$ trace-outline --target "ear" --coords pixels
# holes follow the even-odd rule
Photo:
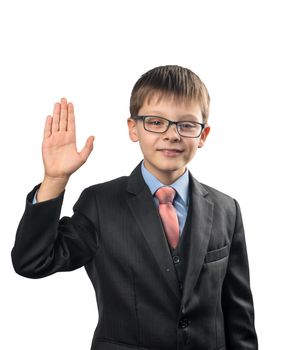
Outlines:
[[[129,135],[130,139],[134,142],[140,141],[139,140],[137,128],[137,121],[131,118],[128,118],[127,120]]]
[[[210,127],[208,125],[206,126],[205,126],[204,130],[203,130],[199,140],[198,148],[199,148],[203,147],[207,137],[210,131]]]

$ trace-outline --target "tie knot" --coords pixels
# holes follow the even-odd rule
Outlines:
[[[159,201],[160,204],[172,203],[174,199],[176,192],[174,188],[167,186],[162,186],[164,187],[160,187],[156,192],[155,195]]]

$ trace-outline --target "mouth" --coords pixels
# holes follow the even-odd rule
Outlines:
[[[164,156],[173,157],[180,155],[183,151],[179,149],[173,149],[166,148],[162,149],[158,149],[158,151],[162,153]]]

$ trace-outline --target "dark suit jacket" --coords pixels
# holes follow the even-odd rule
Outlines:
[[[13,266],[18,274],[31,278],[41,278],[59,271],[69,271],[84,266],[94,286],[97,299],[99,319],[92,343],[92,350],[186,350],[257,350],[257,339],[254,327],[254,317],[253,304],[249,281],[249,271],[243,225],[238,203],[230,197],[216,190],[201,184],[192,177],[190,196],[190,231],[183,233],[189,235],[188,259],[185,263],[186,268],[183,293],[180,292],[172,257],[165,237],[159,216],[150,192],[143,179],[139,165],[129,177],[122,177],[109,182],[92,186],[84,190],[73,208],[74,212],[72,218],[64,216],[59,220],[64,193],[54,199],[32,205],[32,200],[38,185],[28,194],[25,211],[19,225],[12,254]]]

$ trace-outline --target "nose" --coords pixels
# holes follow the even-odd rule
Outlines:
[[[164,138],[165,140],[169,140],[173,142],[179,141],[181,137],[178,132],[177,130],[177,126],[176,124],[172,124],[172,126],[171,124],[166,132],[165,131]]]

